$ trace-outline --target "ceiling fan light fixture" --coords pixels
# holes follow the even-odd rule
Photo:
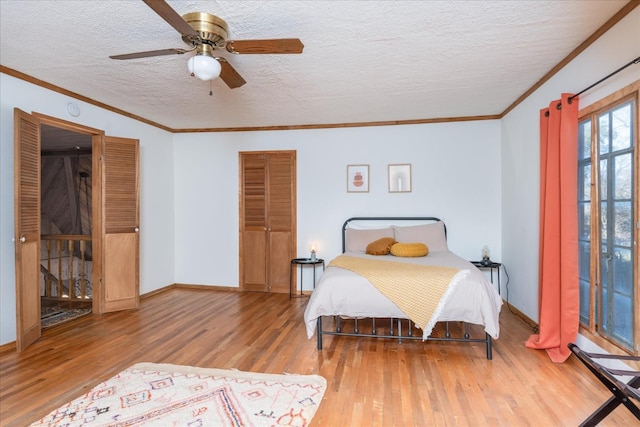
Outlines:
[[[193,75],[199,79],[205,81],[213,80],[219,77],[221,72],[221,65],[216,59],[208,55],[197,55],[192,57],[188,61],[188,69],[191,75]]]

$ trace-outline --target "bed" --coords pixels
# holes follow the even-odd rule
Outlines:
[[[308,339],[317,334],[317,349],[322,349],[323,335],[408,339],[481,343],[486,345],[486,359],[492,359],[492,339],[499,338],[499,316],[502,300],[497,291],[480,270],[448,249],[446,238],[446,227],[440,219],[433,217],[354,217],[345,221],[342,227],[342,254],[331,261],[317,283],[305,310],[304,317]],[[429,249],[426,256],[397,256],[385,253],[374,255],[367,254],[367,248],[382,241],[402,243],[390,249],[423,245]],[[480,325],[483,333],[469,333],[469,324]],[[445,333],[431,334],[437,324]]]

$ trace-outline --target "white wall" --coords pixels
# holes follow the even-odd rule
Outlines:
[[[450,248],[467,259],[479,259],[483,245],[489,245],[496,260],[501,257],[500,214],[500,125],[497,120],[420,125],[283,131],[176,134],[174,138],[176,229],[176,282],[238,287],[239,278],[238,251],[238,152],[243,151],[270,150],[297,150],[297,193],[298,255],[306,258],[310,241],[319,244],[318,256],[330,260],[341,252],[341,226],[346,219],[353,216],[438,216],[447,224]],[[410,163],[412,167],[412,193],[388,193],[387,166],[395,163]],[[370,193],[346,193],[346,168],[348,164],[370,164]]]
[[[559,99],[561,93],[577,93],[640,55],[640,8],[637,8],[502,119],[501,139],[502,143],[501,159],[502,179],[502,238],[503,260],[510,274],[509,301],[532,319],[538,321],[538,263],[539,197],[539,110],[547,107],[551,101]],[[640,78],[640,65],[634,65],[581,96],[579,103],[581,109]]]
[[[499,121],[483,121],[442,124],[317,130],[196,134],[171,134],[79,101],[81,116],[73,119],[66,115],[66,104],[72,99],[0,73],[0,157],[0,309],[0,345],[15,340],[15,285],[13,227],[13,108],[17,107],[28,112],[37,112],[103,130],[108,134],[139,139],[141,148],[141,294],[175,283],[199,284],[238,287],[238,151],[293,149],[297,151],[298,213],[298,254],[305,257],[310,240],[319,244],[319,255],[329,260],[340,252],[340,227],[347,217],[361,215],[430,215],[442,217],[448,225],[450,247],[464,257],[477,259],[484,244],[489,245],[495,257],[500,257],[500,220]],[[387,165],[391,163],[412,163],[413,192],[409,193],[387,193]],[[370,192],[362,194],[346,193],[346,164],[370,164]]]
[[[140,234],[140,292],[144,293],[174,283],[174,238],[172,134],[156,128],[28,83],[4,74],[0,74],[0,309],[0,344],[14,341],[16,336],[15,277],[14,250],[13,161],[13,111],[16,107],[27,112],[36,112],[70,121],[105,131],[107,135],[126,137],[140,140],[141,229]],[[66,104],[73,100],[80,107],[81,115],[75,119],[66,114]]]

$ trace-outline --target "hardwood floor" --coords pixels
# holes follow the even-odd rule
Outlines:
[[[611,395],[573,356],[564,364],[551,364],[544,351],[527,350],[523,344],[531,332],[528,326],[503,307],[501,318],[501,338],[494,342],[493,361],[486,360],[483,345],[433,342],[382,340],[343,337],[339,338],[325,337],[323,351],[316,350],[316,341],[307,339],[302,318],[307,298],[289,300],[288,295],[174,288],[142,300],[140,310],[89,316],[44,331],[42,338],[21,354],[16,354],[13,344],[0,347],[0,423],[4,426],[25,426],[136,362],[167,363],[273,373],[319,374],[327,378],[328,388],[311,426],[421,426],[444,425],[467,426],[576,426]],[[603,426],[638,425],[637,419],[622,405],[604,420]]]

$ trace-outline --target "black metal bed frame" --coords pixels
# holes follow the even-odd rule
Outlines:
[[[370,333],[360,331],[358,324],[358,319],[352,319],[354,322],[353,332],[342,331],[342,319],[336,315],[336,330],[324,330],[322,324],[322,315],[317,320],[317,349],[322,350],[322,335],[382,338],[388,338],[397,339],[401,343],[403,339],[423,339],[421,335],[417,336],[413,335],[412,322],[407,319],[393,318],[385,320],[390,322],[389,334],[379,334],[376,325],[376,318],[370,318],[372,321],[372,328]],[[471,338],[469,332],[467,322],[460,322],[464,324],[464,333],[462,337],[452,337],[450,333],[449,321],[443,322],[446,328],[444,337],[428,337],[426,341],[449,341],[475,343],[484,343],[486,347],[486,356],[488,360],[492,360],[492,340],[490,335],[486,332],[484,338]],[[345,236],[347,228],[350,222],[355,221],[409,221],[438,222],[442,219],[435,217],[353,217],[346,220],[342,227],[342,252],[345,253]],[[406,334],[402,334],[402,321],[407,322]],[[397,321],[397,328],[394,330],[394,321]],[[444,228],[446,237],[446,225],[443,223]]]
[[[425,222],[429,221],[436,222],[442,222],[441,218],[433,217],[353,217],[346,220],[342,226],[342,253],[344,253],[346,249],[345,243],[345,236],[348,225],[352,222],[357,221],[421,221]],[[446,224],[443,223],[445,234],[445,238],[447,232],[446,228]]]

